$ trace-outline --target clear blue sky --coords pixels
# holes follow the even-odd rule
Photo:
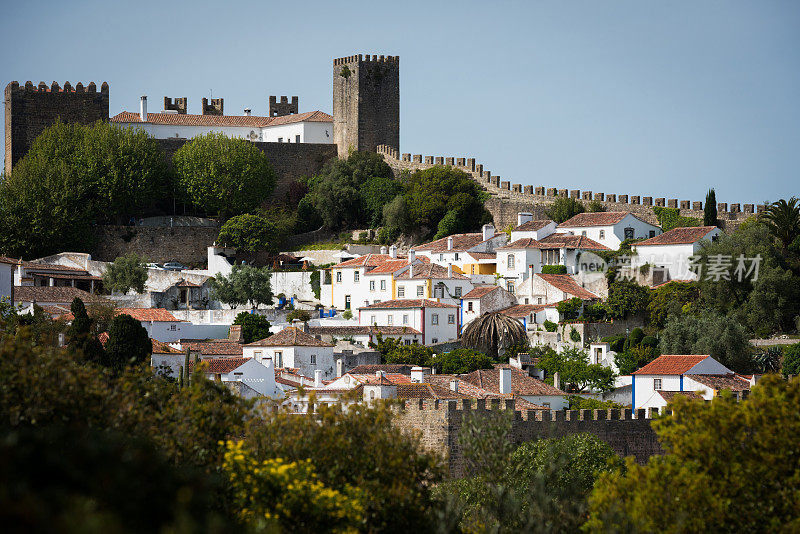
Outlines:
[[[224,97],[227,115],[251,106],[254,114],[266,114],[269,95],[299,95],[301,111],[319,109],[331,113],[332,58],[363,52],[401,56],[401,152],[476,157],[492,174],[524,184],[702,200],[708,187],[716,187],[718,201],[752,203],[800,194],[800,1],[620,1],[452,2],[451,6],[432,2],[192,2],[171,1],[105,2],[17,2],[0,5],[0,84],[12,81],[110,82],[110,113],[138,109],[139,95],[148,94],[152,108],[159,109],[163,96],[189,96],[190,113],[198,113],[202,96]]]

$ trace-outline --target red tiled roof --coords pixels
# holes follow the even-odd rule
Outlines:
[[[225,374],[231,372],[240,367],[252,359],[253,358],[222,358],[218,359],[205,359],[200,362],[208,364],[204,371],[208,374]],[[192,371],[194,367],[194,362],[189,362],[189,370]]]
[[[408,265],[408,259],[390,259],[388,260],[384,260],[376,264],[371,268],[365,271],[365,275],[391,274]]]
[[[350,370],[349,373],[358,374],[374,374],[378,371],[383,371],[389,374],[399,374],[410,375],[411,369],[416,366],[408,364],[362,364],[364,365],[359,365]]]
[[[484,241],[482,233],[466,233],[462,234],[456,234],[433,241],[413,248],[415,251],[448,252],[447,244],[450,237],[453,241],[453,248],[449,251],[464,251],[477,245]]]
[[[566,293],[583,300],[598,300],[600,297],[577,284],[577,283],[569,274],[545,274],[539,273],[535,275],[549,284]]]
[[[397,399],[468,399],[473,398],[468,395],[450,390],[440,386],[428,383],[410,383],[406,384],[397,384]]]
[[[538,396],[556,396],[565,395],[564,392],[538,379],[531,377],[528,373],[519,369],[508,367],[511,371],[511,394],[515,395]],[[460,375],[459,378],[474,385],[491,392],[498,394],[500,393],[499,385],[500,373],[499,367],[492,369],[481,369],[465,375]]]
[[[0,263],[4,263],[16,265],[19,264],[20,260],[18,260],[11,258],[3,256],[0,256]]]
[[[346,374],[361,384],[366,384],[370,385],[374,384],[383,383],[391,385],[395,385],[412,383],[409,375],[398,373],[385,373],[379,377],[376,373],[366,374],[357,374],[350,372]]]
[[[663,245],[686,244],[691,244],[697,242],[706,237],[708,233],[717,228],[716,226],[700,226],[696,227],[683,227],[675,228],[652,238],[634,244],[637,247],[644,246]]]
[[[292,387],[297,388],[303,385],[302,383],[284,378],[276,375],[275,380],[276,383]]]
[[[663,399],[669,403],[677,396],[683,396],[691,399],[695,399],[704,400],[702,396],[696,392],[692,391],[660,391],[656,391]]]
[[[511,317],[526,317],[533,312],[537,312],[549,307],[555,307],[557,304],[518,304],[499,311],[498,313]]]
[[[709,355],[662,355],[631,374],[637,375],[679,375],[684,374],[699,363],[710,357]]]
[[[65,271],[85,273],[88,274],[87,270],[74,267],[66,266],[58,264],[52,264],[27,261],[23,261],[22,264],[23,268],[28,271]]]
[[[286,347],[297,346],[320,347],[333,347],[334,345],[322,341],[296,327],[289,326],[283,329],[282,331],[267,338],[245,345],[249,347]]]
[[[523,238],[517,240],[497,249],[498,250],[508,250],[531,249],[535,249],[548,248],[539,241],[535,239],[531,238]]]
[[[590,250],[612,250],[600,243],[582,235],[574,235],[559,233],[554,233],[540,240],[543,249],[562,248],[566,248]]]
[[[85,303],[108,303],[109,301],[88,292],[73,287],[39,286],[14,286],[14,300],[17,302],[47,302],[63,304],[71,304],[74,298],[78,297]]]
[[[473,258],[478,260],[485,259],[496,259],[496,252],[476,252],[473,251],[464,253],[467,254]]]
[[[483,286],[476,286],[470,291],[461,298],[463,299],[479,299],[495,290],[500,289],[500,286],[492,286],[487,285]]]
[[[184,349],[188,348],[192,352],[198,352],[204,355],[231,356],[239,356],[243,355],[242,344],[224,339],[220,340],[180,340],[181,345]]]
[[[182,322],[178,319],[167,310],[162,308],[119,308],[115,310],[115,314],[118,315],[126,314],[141,322],[148,322],[152,321],[157,322]]]
[[[688,378],[707,386],[717,391],[725,389],[735,392],[740,391],[745,391],[750,389],[750,381],[733,373],[724,375],[716,375],[696,374],[688,375]]]
[[[619,222],[631,212],[622,211],[624,212],[586,212],[578,214],[558,225],[558,227],[579,227],[602,226],[608,226],[613,225]]]
[[[399,280],[402,279],[462,279],[464,280],[469,279],[455,269],[452,270],[452,275],[448,277],[448,269],[440,265],[433,263],[427,263],[425,264],[417,264],[413,265],[413,278],[410,278],[408,269],[394,278]]]
[[[197,288],[202,287],[202,284],[199,284],[182,279],[182,280],[175,284],[175,287],[186,287]]]
[[[401,335],[405,334],[412,335],[418,335],[422,332],[407,326],[378,326],[360,325],[358,326],[309,326],[309,333],[313,335],[340,335],[344,336],[353,335],[376,335],[380,333],[382,335]]]
[[[397,258],[391,258],[391,256],[387,254],[367,254],[362,256],[361,256],[342,262],[331,267],[331,269],[354,267],[377,266],[388,261],[393,261]]]
[[[428,299],[393,299],[395,300],[384,301],[379,303],[375,303],[367,306],[360,307],[357,309],[401,309],[427,307],[430,308],[457,308],[458,306],[435,301]]]
[[[539,230],[543,228],[549,224],[555,222],[549,219],[543,220],[529,220],[513,229],[516,231],[535,231]]]
[[[31,277],[50,278],[64,280],[93,280],[98,281],[102,280],[102,277],[92,275],[85,271],[78,271],[66,273],[58,272],[59,273],[38,272],[27,272]]]
[[[332,116],[320,111],[312,111],[299,114],[295,114],[278,117],[215,115],[202,115],[167,113],[148,113],[146,123],[153,124],[189,126],[234,127],[264,127],[303,122],[332,122]],[[132,123],[143,124],[139,113],[124,111],[109,119],[111,123]]]
[[[166,343],[159,341],[155,339],[151,338],[152,350],[152,354],[180,354],[183,352],[170,346]]]
[[[106,343],[108,342],[109,336],[108,332],[100,332],[102,333],[98,334],[98,339],[103,347],[105,348]]]

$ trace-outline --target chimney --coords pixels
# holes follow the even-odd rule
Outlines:
[[[485,241],[491,238],[495,235],[495,229],[493,225],[491,224],[487,224],[482,227],[483,240]]]
[[[560,381],[560,377],[558,372],[555,372],[553,376],[553,384],[556,389],[561,389]]]
[[[380,378],[378,379],[385,378],[385,371],[381,370],[377,370],[379,371],[376,371],[376,377]]]
[[[140,101],[140,118],[142,122],[147,122],[148,118],[147,103],[147,95],[141,96]]]
[[[316,388],[320,388],[323,386],[322,381],[323,371],[321,370],[315,370],[314,373],[314,387]]]
[[[454,379],[450,381],[450,387],[451,391],[458,393],[458,380],[456,379]]]
[[[381,246],[380,250],[380,254],[384,255],[387,254],[387,247],[385,246]]]
[[[453,248],[453,237],[451,236],[447,238],[447,250],[452,250]]]
[[[249,108],[245,108],[244,111],[244,115],[247,116],[251,116],[251,109]]]
[[[413,264],[409,264],[408,273],[409,271],[409,279],[413,278]]]
[[[229,328],[229,340],[238,343],[243,343],[242,329],[242,325],[231,325]]]
[[[344,359],[345,358],[341,357],[336,360],[336,377],[339,378],[344,375]]]
[[[512,369],[508,368],[499,368],[499,389],[501,394],[510,394],[512,387]]]
[[[532,213],[526,212],[518,212],[517,221],[517,226],[520,226],[525,223],[532,220],[534,218],[533,217]]]
[[[388,250],[389,256],[394,259],[398,258],[397,257],[397,249],[395,245],[391,245]]]
[[[408,260],[409,264],[413,263],[415,259],[415,251],[412,249],[408,251]]]
[[[419,366],[416,366],[411,368],[410,376],[411,382],[418,383],[423,383],[424,379],[425,369]]]
[[[452,278],[453,274],[453,269],[452,264],[448,264],[447,273],[447,279]]]

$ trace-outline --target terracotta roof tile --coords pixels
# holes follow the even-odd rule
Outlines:
[[[376,264],[369,269],[365,271],[365,275],[370,275],[391,274],[408,265],[407,259],[387,259],[389,260],[384,260]]]
[[[189,126],[228,127],[256,127],[260,128],[302,122],[332,122],[332,116],[320,111],[312,111],[299,114],[295,114],[278,117],[219,115],[202,115],[167,113],[148,113],[146,123],[153,124]],[[139,113],[124,111],[109,119],[113,123],[124,123],[143,124]]]
[[[558,225],[559,228],[564,227],[580,227],[603,226],[610,226],[618,223],[626,216],[631,213],[626,211],[618,212],[611,212],[586,212],[578,214]]]
[[[636,247],[645,246],[683,244],[691,244],[699,241],[707,236],[707,234],[717,228],[716,226],[700,226],[696,227],[683,227],[675,228],[652,238],[634,244]]]
[[[496,252],[477,252],[471,251],[473,252],[464,252],[473,258],[478,260],[485,259],[496,259]]]
[[[39,286],[14,286],[14,300],[17,302],[47,302],[63,304],[71,304],[72,300],[76,297],[80,298],[85,303],[109,303],[109,301],[98,296],[73,287]]]
[[[582,235],[573,235],[561,233],[554,233],[540,240],[541,248],[547,249],[558,248],[566,248],[590,250],[603,250],[607,251],[611,249],[600,243]]]
[[[717,391],[725,389],[735,392],[750,390],[750,381],[733,373],[725,375],[717,375],[695,374],[687,375],[691,379]]]
[[[662,355],[631,374],[637,375],[679,375],[684,374],[701,362],[710,357],[709,355]]]
[[[333,347],[334,345],[322,341],[296,327],[289,326],[285,328],[280,332],[265,339],[250,343],[244,346],[253,347],[289,347],[296,346],[319,347]]]
[[[398,258],[391,258],[391,256],[387,254],[367,254],[340,263],[332,266],[330,269],[356,267],[377,266],[389,261],[393,261]]]
[[[449,238],[453,238],[453,247],[451,251],[457,251],[462,252],[479,244],[484,241],[482,233],[465,233],[463,234],[456,234],[433,241],[413,248],[416,251],[444,252],[448,252],[447,244]]]
[[[702,396],[696,392],[692,391],[656,391],[663,399],[669,403],[677,396],[683,396],[691,399],[695,399],[704,400]]]
[[[218,359],[204,359],[200,362],[207,364],[205,371],[208,374],[225,374],[231,372],[240,367],[252,359],[253,358],[220,358]],[[189,363],[189,370],[192,371],[194,367],[194,363],[193,361]]]
[[[407,384],[397,384],[397,399],[468,399],[473,398],[468,395],[428,383],[411,383]]]
[[[568,294],[583,300],[600,300],[599,296],[578,285],[571,275],[565,274],[546,274],[538,273],[534,275],[540,278],[549,284]]]
[[[373,326],[365,325],[351,326],[347,325],[343,326],[337,326],[309,326],[309,333],[313,335],[340,335],[344,336],[353,335],[378,335],[376,334],[386,335],[421,334],[419,330],[405,326]]]
[[[497,249],[498,250],[509,250],[532,249],[536,249],[549,248],[539,241],[532,238],[523,238],[517,240]]]
[[[170,346],[166,343],[151,338],[152,350],[152,354],[180,354],[183,352]]]
[[[413,265],[413,278],[410,279],[409,270],[406,270],[402,273],[396,276],[395,279],[401,280],[416,279],[456,279],[467,280],[468,278],[453,268],[452,273],[448,278],[448,269],[440,265],[433,263],[427,263],[425,264],[417,264]]]
[[[3,263],[15,265],[19,264],[21,260],[18,260],[11,258],[3,256],[0,256],[0,263]]]
[[[192,352],[198,352],[202,355],[229,356],[240,356],[243,354],[242,345],[236,342],[224,339],[222,340],[209,340],[197,341],[181,340],[181,345],[184,349],[188,348]]]
[[[178,319],[167,310],[162,308],[119,308],[115,310],[115,315],[120,315],[125,314],[130,316],[137,320],[144,322],[148,322],[152,321],[157,322],[182,322]]]
[[[513,229],[516,231],[535,231],[539,230],[543,228],[549,224],[555,222],[549,219],[542,220],[529,220]]]
[[[530,376],[525,372],[521,370],[510,367],[512,380],[511,387],[511,394],[515,395],[538,396],[555,396],[566,395],[563,391]],[[499,385],[500,373],[500,368],[477,370],[468,374],[458,376],[462,380],[471,383],[481,388],[494,393],[500,393]]]
[[[383,371],[390,374],[399,374],[410,375],[411,369],[416,366],[408,364],[366,364],[362,365],[358,365],[348,372],[355,374],[374,374],[378,371]]]
[[[66,266],[58,264],[51,264],[38,262],[24,261],[22,263],[23,268],[27,271],[35,272],[44,271],[64,271],[85,273],[88,274],[87,270],[74,267]]]
[[[379,303],[375,303],[367,306],[360,307],[357,309],[396,309],[419,308],[423,307],[432,308],[457,308],[460,306],[434,301],[436,300],[424,299],[393,299],[395,300],[384,301]]]
[[[499,311],[498,313],[511,317],[526,317],[532,313],[537,312],[549,307],[556,307],[556,303],[551,304],[518,304]]]
[[[500,288],[499,286],[493,286],[487,285],[485,286],[476,286],[470,291],[461,298],[463,299],[478,299]]]

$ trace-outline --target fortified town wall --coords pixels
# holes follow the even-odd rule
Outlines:
[[[147,226],[118,226],[106,225],[95,227],[94,242],[90,252],[93,260],[113,262],[117,257],[133,252],[147,259],[147,261],[161,263],[171,261],[177,261],[189,265],[204,265],[207,260],[207,247],[215,241],[219,233],[219,228],[214,226],[179,226],[169,227]]]
[[[402,153],[391,147],[383,145],[377,147],[377,151],[397,174],[403,171],[414,171],[440,165],[452,166],[465,172],[481,185],[492,197],[485,205],[492,214],[496,228],[503,228],[516,224],[518,211],[531,212],[535,218],[544,218],[546,209],[559,197],[567,197],[588,202],[594,200],[599,202],[609,211],[629,211],[646,221],[656,224],[657,220],[652,208],[656,206],[680,209],[680,215],[703,219],[703,202],[626,194],[604,193],[539,186],[515,184],[494,175],[474,158],[412,155],[408,153]],[[729,232],[754,213],[762,213],[767,205],[717,203],[718,215],[724,230]]]
[[[420,433],[422,445],[429,450],[439,452],[447,457],[450,476],[455,477],[463,476],[465,467],[459,437],[465,414],[470,413],[482,418],[498,411],[513,411],[512,427],[509,437],[516,444],[543,438],[557,438],[576,433],[591,433],[607,443],[620,456],[633,456],[638,463],[645,463],[650,456],[664,454],[645,410],[610,410],[550,411],[536,410],[514,411],[514,400],[491,399],[488,408],[485,400],[444,401],[422,399],[412,402],[406,402],[398,408],[395,423],[404,431]],[[651,418],[658,410],[651,410]]]

